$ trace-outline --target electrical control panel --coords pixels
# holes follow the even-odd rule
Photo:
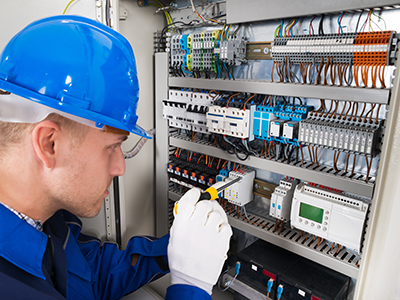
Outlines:
[[[339,3],[323,14],[308,14],[243,23],[236,17],[228,19],[238,21],[233,25],[224,23],[225,8],[219,2],[178,8],[169,12],[182,23],[173,24],[163,30],[167,39],[167,55],[163,63],[168,64],[166,89],[169,99],[162,99],[163,117],[168,120],[169,136],[165,151],[169,151],[167,170],[171,200],[177,200],[186,189],[193,187],[205,188],[214,182],[229,181],[240,176],[242,180],[220,192],[218,201],[225,211],[232,226],[250,236],[270,241],[279,247],[313,260],[317,267],[298,263],[305,270],[314,270],[318,277],[314,287],[300,271],[280,272],[288,277],[274,284],[274,299],[346,299],[344,294],[349,284],[348,276],[357,279],[367,244],[364,240],[373,224],[369,215],[374,208],[376,185],[380,182],[378,170],[389,138],[387,130],[396,99],[391,87],[399,84],[399,79],[393,76],[398,63],[396,59],[398,39],[395,12],[400,7],[366,8],[357,3],[354,11],[340,11]],[[253,288],[261,278],[265,297],[266,275],[255,270],[262,259],[253,254],[247,269],[257,275],[245,282]],[[323,274],[337,283],[334,288],[323,291]],[[318,271],[320,265],[342,273],[342,277]],[[262,193],[260,181],[273,186],[268,193]],[[239,1],[233,1],[230,7],[246,7]],[[185,10],[190,16],[190,22],[183,18]],[[240,234],[235,233],[235,238],[242,242]],[[243,14],[251,21],[250,16],[243,9]]]
[[[296,186],[294,194],[291,212],[291,226],[314,234],[353,249],[359,252],[360,250],[366,216],[368,211],[368,204],[354,198],[347,196],[341,192],[336,190],[316,185],[306,183],[302,183]]]

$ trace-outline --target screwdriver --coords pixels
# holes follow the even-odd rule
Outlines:
[[[223,182],[219,182],[212,186],[206,189],[201,195],[199,199],[199,201],[202,200],[210,200],[210,201],[214,200],[218,198],[218,194],[222,191],[228,187],[241,180],[242,179],[241,177],[237,177],[237,178],[228,182],[224,184],[219,186],[219,183],[225,183]]]
[[[202,200],[210,200],[210,201],[214,200],[218,198],[218,194],[226,188],[241,180],[242,179],[241,177],[237,177],[237,178],[226,183],[222,181],[217,183],[210,187],[205,190],[200,196],[199,201]],[[177,214],[178,204],[179,201],[176,201],[174,206],[174,210],[175,214]]]

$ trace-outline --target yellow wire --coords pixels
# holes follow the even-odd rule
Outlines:
[[[64,15],[66,12],[69,6],[75,1],[77,0],[71,0],[67,5],[64,10],[62,14]]]
[[[231,29],[232,25],[230,25],[228,31],[226,35],[226,36],[227,41],[229,37],[229,33]]]
[[[294,19],[288,27],[285,32],[286,37],[287,36],[290,30],[291,26],[295,23],[296,19]]]
[[[222,37],[223,37],[226,25],[225,23],[221,32],[220,41],[221,42],[222,41]]]
[[[154,0],[162,6],[160,7],[165,7],[160,1],[156,0]]]
[[[377,15],[373,12],[372,11],[373,14],[384,22],[385,27],[385,31],[387,31],[386,23],[384,19],[378,15]]]

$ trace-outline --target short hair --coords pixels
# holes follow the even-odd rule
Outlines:
[[[0,156],[3,156],[3,153],[7,153],[10,148],[17,146],[21,143],[24,136],[32,131],[38,123],[20,123],[6,122],[0,121]],[[85,136],[89,130],[88,126],[84,125],[67,118],[56,113],[51,113],[43,120],[48,120],[52,121],[58,125],[61,130],[65,130],[69,136],[71,142],[74,147],[78,146]]]

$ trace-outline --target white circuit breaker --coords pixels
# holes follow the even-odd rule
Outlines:
[[[299,181],[297,179],[289,178],[285,178],[280,181],[279,186],[275,188],[274,192],[272,193],[270,205],[270,213],[269,211],[270,216],[283,221],[286,222],[290,219],[290,213],[292,202],[292,200],[295,188]]]
[[[224,192],[224,198],[228,200],[231,203],[235,205],[242,206],[252,201],[253,199],[253,183],[255,176],[255,170],[245,170],[243,174],[241,171],[230,171],[228,177],[223,181],[228,182],[235,179],[239,177],[242,178],[240,181],[226,188]]]

